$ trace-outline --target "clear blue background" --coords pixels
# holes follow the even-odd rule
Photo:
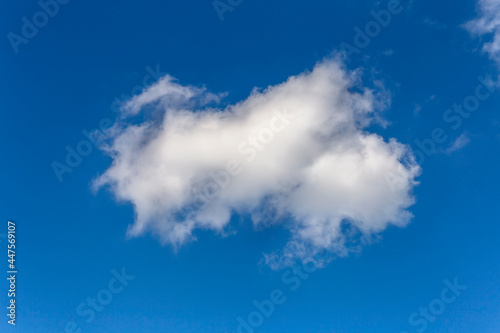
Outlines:
[[[475,16],[475,1],[404,1],[405,9],[347,66],[352,69],[363,66],[365,76],[381,78],[393,95],[392,107],[383,114],[392,124],[387,129],[373,128],[387,138],[393,137],[416,148],[413,140],[428,138],[433,128],[443,127],[449,139],[437,148],[445,149],[466,130],[472,143],[452,154],[437,153],[426,158],[412,210],[415,219],[405,229],[391,228],[382,233],[381,240],[363,249],[362,253],[337,260],[315,273],[294,293],[281,281],[282,271],[272,271],[258,264],[263,254],[283,247],[289,234],[281,227],[254,232],[247,216],[234,216],[236,235],[222,238],[210,232],[197,232],[198,241],[181,248],[177,253],[148,236],[126,240],[125,231],[135,216],[129,204],[117,204],[106,190],[93,195],[89,182],[108,167],[111,160],[96,149],[59,184],[50,163],[64,160],[66,144],[74,148],[84,137],[80,131],[97,128],[101,119],[116,117],[110,106],[115,98],[142,84],[146,66],[157,66],[179,79],[182,84],[205,85],[213,92],[228,91],[227,103],[244,99],[255,86],[262,87],[283,82],[288,76],[302,72],[338,48],[341,42],[353,43],[354,26],[362,27],[371,20],[370,11],[385,8],[387,2],[318,0],[311,2],[301,1],[245,0],[220,21],[210,1],[131,0],[88,1],[72,0],[16,54],[5,36],[0,44],[0,232],[6,232],[8,218],[17,221],[18,315],[15,329],[6,324],[7,284],[3,277],[0,283],[0,330],[20,332],[63,332],[66,321],[75,320],[85,332],[235,332],[238,318],[254,310],[253,300],[264,300],[275,287],[285,291],[287,299],[257,331],[262,332],[416,332],[408,322],[409,315],[439,296],[445,279],[457,279],[469,288],[430,325],[426,332],[500,332],[499,161],[500,95],[495,93],[456,131],[441,120],[445,110],[474,92],[479,74],[497,76],[497,66],[480,52],[480,40],[471,38],[461,25]],[[75,313],[78,304],[107,286],[112,270],[124,268],[137,278],[88,324]],[[20,33],[22,16],[30,17],[41,9],[35,0],[1,2],[0,31]],[[5,273],[7,262],[6,250],[1,249],[0,268]],[[416,116],[414,110],[417,103],[423,107]],[[393,56],[383,55],[393,49]]]

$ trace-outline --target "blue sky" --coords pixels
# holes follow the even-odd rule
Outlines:
[[[41,8],[37,1],[3,3],[1,27],[5,37],[1,45],[1,176],[0,212],[6,234],[8,219],[17,223],[17,327],[10,326],[4,313],[1,332],[238,332],[252,331],[249,321],[261,319],[254,332],[498,332],[500,328],[498,174],[500,138],[498,78],[499,54],[495,46],[500,10],[497,1],[401,1],[402,12],[391,15],[391,22],[346,61],[341,45],[355,45],[355,26],[363,29],[374,19],[370,12],[388,9],[388,1],[286,1],[233,1],[232,11],[223,12],[223,21],[210,1],[134,1],[81,2],[73,0],[61,5],[34,36],[14,48],[7,34],[22,36],[23,16],[30,21]],[[149,195],[164,173],[147,178],[149,186],[142,192],[143,165],[153,166],[159,153],[165,151],[166,174],[175,176],[206,162],[216,164],[231,157],[216,143],[217,133],[229,133],[224,143],[234,141],[224,116],[234,110],[235,121],[245,129],[244,115],[265,116],[255,104],[271,106],[278,101],[288,105],[322,105],[325,109],[296,120],[262,152],[264,173],[257,162],[247,166],[254,178],[235,177],[233,197],[207,213],[209,223],[182,201],[180,212],[174,209],[181,195]],[[412,162],[403,163],[405,185],[377,197],[377,191],[387,187],[386,171],[345,187],[353,197],[368,197],[367,201],[347,200],[343,190],[321,197],[320,208],[303,203],[321,191],[304,180],[299,187],[311,190],[296,196],[276,186],[271,188],[282,200],[260,194],[277,166],[273,180],[287,182],[306,170],[279,156],[307,156],[307,130],[324,128],[312,120],[341,112],[333,104],[347,99],[346,117],[369,122],[362,126],[350,121],[342,128],[333,126],[329,144],[377,136],[375,155],[387,148],[392,137],[421,165],[420,175],[409,172]],[[348,231],[312,232],[313,219],[326,201],[330,218],[352,204],[357,235],[352,242],[325,241],[324,236],[338,237]],[[91,132],[102,125],[116,129],[105,138],[111,153],[91,146],[92,151],[58,179],[53,162],[64,164],[68,151],[87,139],[82,131]],[[195,131],[205,118],[186,117],[197,126],[184,137],[170,137],[159,119],[171,112],[174,125],[182,116],[181,109],[195,114],[203,109],[219,130],[213,134]],[[158,150],[148,135],[116,146],[133,127],[146,125],[166,138]],[[289,265],[299,264],[326,249],[329,259],[307,276]],[[478,94],[485,96],[468,116],[446,111]],[[350,166],[334,170],[346,157],[341,154],[320,176],[348,179]],[[269,317],[258,313],[254,301],[267,305],[274,289],[283,292]],[[96,296],[113,298],[97,312],[85,303]],[[433,139],[434,151],[427,155],[416,141],[429,143],[438,128],[439,144]],[[282,207],[287,213],[277,221],[268,219],[268,208]],[[0,302],[6,314],[8,282],[2,278]],[[152,104],[131,96],[152,97],[154,86],[162,93]],[[386,155],[389,172],[399,163],[396,152]],[[208,145],[192,146],[187,139],[198,136]],[[419,310],[431,306],[438,314],[427,318]],[[387,204],[393,213],[377,215],[380,204]],[[454,294],[447,283],[468,286]],[[151,155],[134,146],[145,140]],[[325,86],[342,91],[334,100]],[[265,202],[267,206],[249,207],[252,200]],[[323,74],[336,82],[322,85]],[[296,86],[284,83],[297,74]],[[124,270],[129,278],[118,288]],[[239,327],[240,316],[251,329]],[[164,93],[169,89],[179,89],[179,95]],[[405,212],[414,216],[406,220],[398,217]],[[220,219],[226,207],[231,216]],[[0,266],[6,274],[7,257]],[[178,81],[160,79],[167,74]],[[348,76],[341,84],[333,79]],[[191,92],[196,98],[183,100]],[[354,168],[366,166],[355,161]]]

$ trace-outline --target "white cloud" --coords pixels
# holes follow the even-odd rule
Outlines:
[[[478,36],[489,35],[490,41],[485,43],[483,47],[483,51],[489,53],[491,58],[500,63],[500,0],[478,0],[478,10],[479,14],[478,18],[466,23],[466,28],[473,34]]]
[[[170,108],[175,108],[194,100],[195,97],[199,97],[196,100],[203,105],[213,102],[219,102],[224,95],[223,93],[218,95],[206,92],[206,88],[200,88],[188,86],[183,86],[175,82],[174,78],[168,75],[164,75],[155,85],[149,87],[145,93],[135,96],[121,106],[122,113],[126,116],[136,115],[144,107],[153,105],[162,107],[163,109]]]
[[[291,232],[291,238],[283,256],[297,258],[325,249],[339,253],[347,249],[346,225],[364,235],[372,235],[384,230],[388,225],[405,226],[413,215],[406,209],[414,203],[412,192],[419,169],[407,147],[393,139],[386,141],[381,137],[365,130],[379,115],[375,105],[382,105],[375,92],[355,85],[359,80],[356,73],[348,72],[336,61],[330,60],[317,64],[313,71],[291,77],[285,82],[262,91],[254,90],[247,99],[223,109],[198,107],[216,96],[198,88],[182,86],[167,76],[124,105],[125,114],[135,114],[146,107],[160,112],[162,116],[137,124],[118,122],[111,132],[111,142],[105,149],[113,159],[113,165],[94,182],[96,189],[107,184],[117,198],[132,203],[136,213],[135,223],[128,230],[130,237],[149,231],[159,236],[162,241],[177,246],[194,239],[193,232],[198,228],[215,230],[224,234],[234,213],[249,213],[256,228],[283,223]],[[396,185],[387,183],[385,175],[396,173],[402,178]]]
[[[448,154],[459,150],[466,146],[469,142],[470,144],[470,139],[468,135],[464,132],[447,148],[445,152]]]

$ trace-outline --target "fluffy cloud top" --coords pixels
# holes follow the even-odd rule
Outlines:
[[[491,41],[484,44],[483,51],[488,52],[491,58],[500,63],[500,0],[479,0],[478,3],[479,16],[478,18],[467,23],[466,28],[472,33],[479,36],[484,35],[491,35]]]
[[[133,203],[136,214],[135,222],[128,231],[131,236],[153,231],[164,242],[178,246],[193,238],[193,232],[197,227],[225,232],[233,213],[250,214],[255,227],[281,223],[291,230],[291,237],[285,255],[296,258],[324,249],[338,251],[344,250],[346,237],[345,226],[350,226],[363,235],[371,235],[382,231],[389,225],[404,226],[413,217],[407,208],[413,204],[412,192],[419,169],[407,147],[393,139],[386,141],[380,136],[366,132],[366,128],[377,117],[379,101],[373,91],[356,87],[357,75],[347,72],[338,62],[329,60],[318,64],[313,70],[290,78],[285,82],[262,91],[256,90],[245,100],[222,109],[207,107],[205,103],[218,100],[219,96],[207,93],[205,89],[182,86],[167,76],[124,105],[124,114],[135,114],[145,109],[149,115],[160,115],[135,124],[118,121],[111,132],[111,141],[105,149],[113,159],[112,166],[94,182],[96,189],[107,184],[118,199]],[[387,174],[398,174],[398,182],[387,182]]]

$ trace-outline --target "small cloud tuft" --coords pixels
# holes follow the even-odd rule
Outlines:
[[[451,153],[459,150],[466,146],[471,141],[467,133],[463,133],[444,151],[448,154],[452,154]]]

